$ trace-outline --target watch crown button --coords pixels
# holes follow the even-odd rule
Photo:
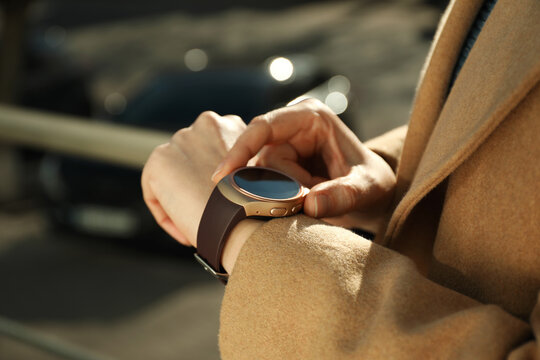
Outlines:
[[[273,208],[270,210],[270,214],[273,216],[280,217],[278,216],[283,216],[287,213],[287,209],[285,208]]]

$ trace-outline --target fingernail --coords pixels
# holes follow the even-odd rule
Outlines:
[[[329,205],[329,200],[327,195],[321,194],[322,195],[317,195],[315,203],[315,217],[319,217],[319,216],[324,214],[327,212]]]
[[[222,161],[217,167],[214,173],[212,174],[211,179],[214,180],[218,173],[223,169],[225,162],[226,161]]]

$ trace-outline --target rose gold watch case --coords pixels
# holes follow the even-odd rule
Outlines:
[[[252,194],[241,188],[234,182],[234,174],[246,168],[240,168],[227,176],[220,181],[217,186],[221,193],[230,201],[243,207],[248,217],[281,217],[293,215],[297,213],[302,209],[305,196],[309,193],[309,189],[303,186],[295,180],[282,172],[272,169],[271,170],[279,173],[296,182],[299,187],[299,191],[294,197],[286,199],[281,199],[277,200],[263,197]],[[268,169],[263,167],[252,167],[255,168]]]

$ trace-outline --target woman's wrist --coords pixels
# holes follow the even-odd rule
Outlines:
[[[246,219],[238,223],[233,229],[226,242],[223,250],[221,262],[223,267],[227,272],[229,274],[231,274],[239,254],[243,246],[247,240],[259,227],[265,223],[263,220]]]

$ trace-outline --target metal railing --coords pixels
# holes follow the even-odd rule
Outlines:
[[[5,105],[0,105],[0,142],[33,147],[45,150],[70,154],[141,169],[151,152],[157,145],[168,142],[172,134],[166,132],[110,123],[102,121],[31,110]]]

